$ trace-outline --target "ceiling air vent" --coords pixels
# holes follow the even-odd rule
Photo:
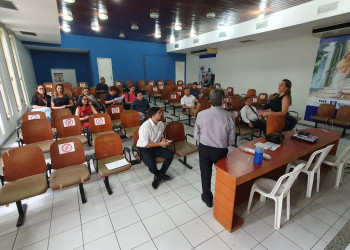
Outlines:
[[[219,34],[219,38],[227,37],[226,36],[226,32],[220,32]]]
[[[175,48],[179,48],[179,44],[175,44],[174,48],[175,46]]]
[[[247,43],[252,42],[257,40],[248,39],[250,40],[245,40],[239,42],[241,43]]]
[[[337,36],[341,35],[350,34],[350,22],[346,22],[344,23],[340,23],[326,26],[318,27],[313,28],[312,33],[313,36],[324,38],[327,37]]]
[[[268,26],[268,21],[264,21],[264,22],[257,23],[256,25],[256,29],[260,29],[265,28]]]
[[[193,43],[195,44],[199,42],[199,39],[197,38],[195,39],[193,39]]]
[[[0,0],[0,8],[4,8],[13,10],[17,10],[18,12],[18,9],[12,1]]]
[[[338,4],[338,2],[334,2],[332,3],[320,6],[318,8],[317,14],[321,14],[336,10],[337,10]]]
[[[31,36],[37,36],[37,34],[33,32],[21,31],[20,32],[21,34]]]

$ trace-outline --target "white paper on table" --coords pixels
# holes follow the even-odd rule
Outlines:
[[[265,150],[269,150],[274,151],[281,146],[281,145],[270,142],[267,142],[263,143],[259,142],[254,145],[258,147],[263,147],[264,149]]]
[[[129,163],[130,162],[126,161],[126,159],[123,159],[109,163],[106,164],[106,166],[108,169],[109,170],[110,170],[122,167],[128,165]]]

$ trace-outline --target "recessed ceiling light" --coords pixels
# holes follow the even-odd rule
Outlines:
[[[159,14],[158,11],[154,10],[153,9],[150,13],[150,17],[154,19],[158,19],[159,18]]]
[[[100,12],[99,14],[99,18],[102,20],[107,20],[108,18],[108,16],[106,12]]]
[[[72,21],[73,19],[72,14],[70,13],[66,13],[63,15],[63,19],[67,21]]]
[[[122,32],[119,33],[119,38],[125,38],[125,34]]]
[[[70,3],[75,3],[75,0],[64,0],[65,2]]]
[[[132,24],[131,27],[132,30],[138,30],[139,28],[140,27],[136,24]]]
[[[155,36],[155,38],[159,39],[160,37],[161,39],[161,34],[160,33],[156,33]]]
[[[100,31],[100,27],[98,22],[96,21],[91,24],[91,29],[97,32]]]
[[[192,38],[197,36],[195,32],[191,32],[190,37],[192,37]]]
[[[215,13],[213,12],[208,12],[206,15],[206,16],[208,19],[212,19],[215,18]]]
[[[71,32],[71,30],[70,25],[66,24],[65,23],[62,27],[62,30],[65,32]]]
[[[170,36],[170,43],[175,43],[175,38],[172,34],[172,36]]]
[[[181,23],[177,23],[176,25],[175,23],[175,28],[173,28],[177,31],[183,30],[182,29],[182,24]]]

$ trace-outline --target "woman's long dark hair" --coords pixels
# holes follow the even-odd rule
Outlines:
[[[77,106],[78,105],[79,107],[83,107],[82,101],[85,96],[82,96],[82,98],[79,98]],[[87,105],[86,106],[92,105],[91,104],[88,99]]]
[[[285,82],[287,90],[286,89],[285,95],[289,96],[290,100],[290,106],[292,103],[291,90],[292,84],[290,80],[288,79],[284,79],[281,81]]]
[[[37,98],[38,99],[42,100],[46,98],[46,88],[41,84],[40,84],[36,86],[36,90],[35,95]],[[44,96],[42,97],[40,93],[39,94],[38,89],[39,87],[43,87],[44,89]]]

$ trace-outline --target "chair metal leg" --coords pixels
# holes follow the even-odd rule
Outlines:
[[[238,137],[236,133],[235,138],[235,140],[234,147],[238,148],[236,147],[238,147],[237,144],[237,137]]]
[[[346,125],[343,129],[343,131],[341,137],[345,137],[346,133],[346,127],[347,129]]]
[[[318,122],[315,122],[315,128],[317,128]]]
[[[17,201],[16,203],[19,215],[16,226],[19,227],[23,225],[24,221],[25,214],[27,209],[27,204],[23,204],[23,206],[21,201]]]
[[[110,187],[109,182],[108,176],[106,176],[103,181],[105,185],[107,191],[109,195],[113,194],[113,193]]]
[[[194,125],[191,125],[191,116],[189,113],[188,118],[188,123],[184,123],[187,125],[191,127],[194,127]]]
[[[166,109],[167,106],[165,105],[167,105],[165,101],[164,103],[164,112],[168,112]]]
[[[180,159],[178,159],[180,162],[190,169],[194,168],[187,163],[187,159],[186,156],[184,156],[184,160]]]
[[[177,107],[173,106],[173,112],[172,116],[179,117],[179,116],[175,114],[175,110],[176,108]]]
[[[82,201],[83,204],[86,203],[86,199],[83,186],[83,183],[79,183],[79,189]]]

